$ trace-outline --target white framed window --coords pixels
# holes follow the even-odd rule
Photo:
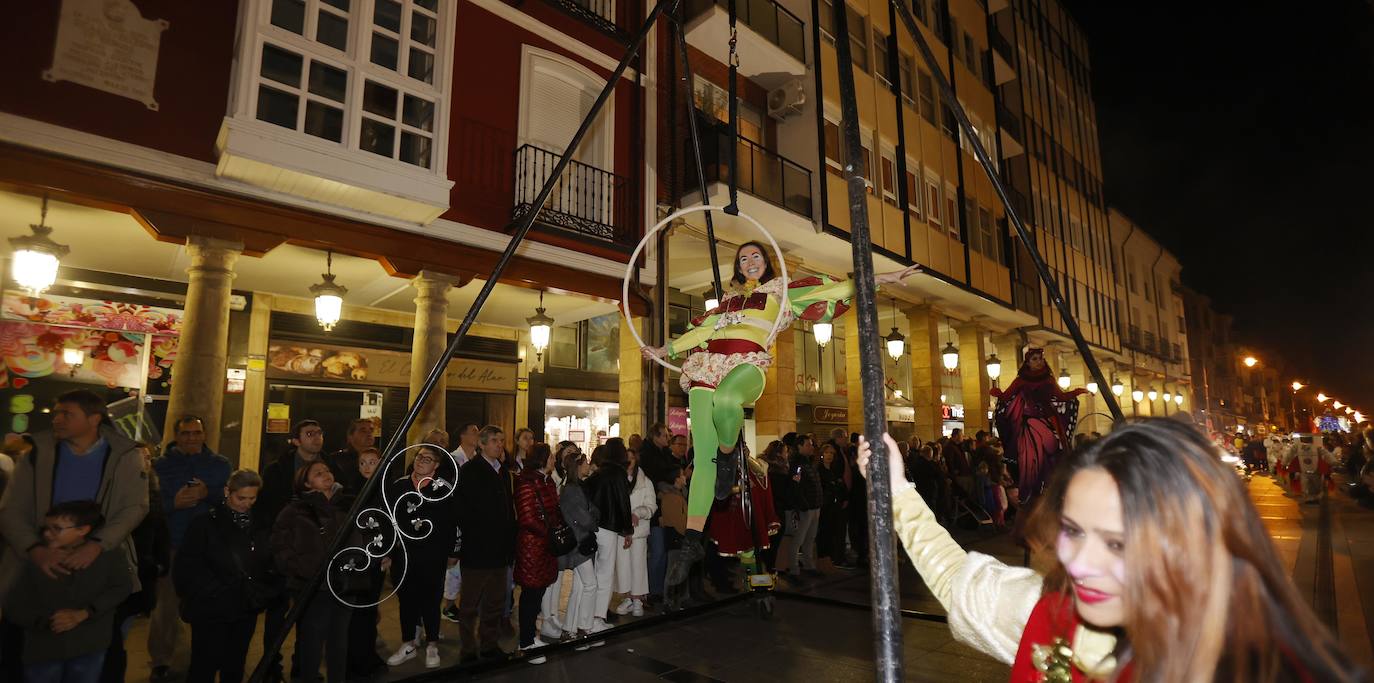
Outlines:
[[[923,187],[921,181],[921,166],[908,156],[905,181],[907,200],[907,210],[918,220],[923,220]]]
[[[253,30],[240,49],[235,114],[342,145],[347,150],[365,152],[440,175],[444,169],[447,80],[452,51],[453,5],[435,0],[250,0],[247,14]]]
[[[843,148],[841,140],[841,133],[838,118],[833,118],[828,111],[824,118],[824,143],[825,163],[827,171],[832,172],[837,175],[843,176]]]
[[[958,196],[956,187],[951,183],[945,182],[945,222],[950,238],[956,241],[961,241],[958,208]]]
[[[880,164],[880,176],[882,195],[884,201],[893,206],[897,206],[897,168],[895,160],[895,153],[893,149],[884,144],[881,149]]]
[[[933,226],[938,227],[942,226],[943,205],[940,177],[928,171],[925,177],[926,197],[927,201],[925,205],[928,223]]]

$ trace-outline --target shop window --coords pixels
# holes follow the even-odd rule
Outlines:
[[[604,374],[617,374],[619,370],[619,313],[612,313],[576,323],[556,327],[552,330],[549,351],[549,362],[550,366]]]
[[[551,331],[548,350],[549,364],[554,367],[570,368],[576,369],[581,367],[581,359],[579,338],[580,330],[580,324],[556,326]]]

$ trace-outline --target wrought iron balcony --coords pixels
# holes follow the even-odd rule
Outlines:
[[[804,22],[799,18],[772,0],[735,0],[738,21],[742,23],[799,61],[805,64],[805,37]],[[695,18],[715,5],[724,8],[728,7],[728,0],[688,0],[686,8],[686,17]]]
[[[545,0],[549,4],[569,15],[580,20],[607,35],[623,43],[628,41],[629,33],[617,24],[617,10],[618,0]]]
[[[630,209],[632,205],[627,179],[604,170],[573,160],[565,170],[536,219],[536,223],[545,229],[578,237],[591,237],[628,250],[636,243],[638,236],[633,230],[634,221]],[[550,176],[561,155],[526,143],[516,150],[514,160],[514,205],[512,220],[518,220],[529,211],[543,184]]]
[[[737,147],[738,189],[810,219],[813,214],[811,171],[796,163],[739,135],[735,140]],[[728,183],[730,179],[728,156],[731,137],[726,126],[698,112],[698,125],[702,140],[702,160],[706,183]],[[690,140],[685,143],[686,184],[683,189],[690,193],[698,188]]]

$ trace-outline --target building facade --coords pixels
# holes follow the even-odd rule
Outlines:
[[[1113,207],[1109,212],[1113,247],[1118,264],[1116,286],[1120,289],[1119,327],[1124,330],[1121,355],[1112,359],[1113,392],[1120,379],[1122,410],[1129,416],[1159,416],[1192,411],[1194,406],[1193,373],[1188,356],[1188,328],[1181,290],[1181,268],[1177,259],[1136,223]]]
[[[212,446],[246,467],[283,450],[290,423],[307,417],[325,421],[327,447],[340,447],[349,419],[372,418],[388,439],[509,243],[510,234],[609,78],[644,10],[638,1],[501,3],[493,0],[253,0],[205,5],[166,1],[94,3],[74,1],[16,6],[11,19],[25,30],[3,45],[5,98],[0,108],[0,199],[11,237],[42,221],[68,247],[52,286],[36,296],[7,264],[3,316],[8,432],[46,428],[46,406],[59,392],[82,385],[105,393],[126,431],[151,441],[164,439],[164,421],[189,414],[204,419]],[[554,421],[587,445],[619,430],[642,431],[645,406],[639,363],[619,368],[621,274],[655,207],[647,168],[654,145],[643,76],[654,60],[643,57],[632,63],[506,269],[409,436],[412,443],[433,428],[456,430],[463,422],[494,423],[510,429]],[[322,326],[313,300],[323,272],[345,288],[337,322]],[[549,348],[532,345],[527,319],[540,308],[556,321]],[[646,297],[628,303],[638,318],[653,313]],[[639,275],[651,287],[656,273],[651,259]],[[118,60],[102,51],[111,44],[128,46]]]

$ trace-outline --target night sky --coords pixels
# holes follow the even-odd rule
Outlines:
[[[1216,309],[1236,315],[1235,339],[1254,346],[1262,360],[1277,360],[1287,373],[1374,415],[1374,302],[1370,199],[1374,196],[1374,9],[1370,1],[1326,0],[1315,2],[1136,3],[1065,0],[1090,41],[1092,82],[1099,120],[1107,201],[1137,222],[1182,260],[1184,283],[1212,296]]]

